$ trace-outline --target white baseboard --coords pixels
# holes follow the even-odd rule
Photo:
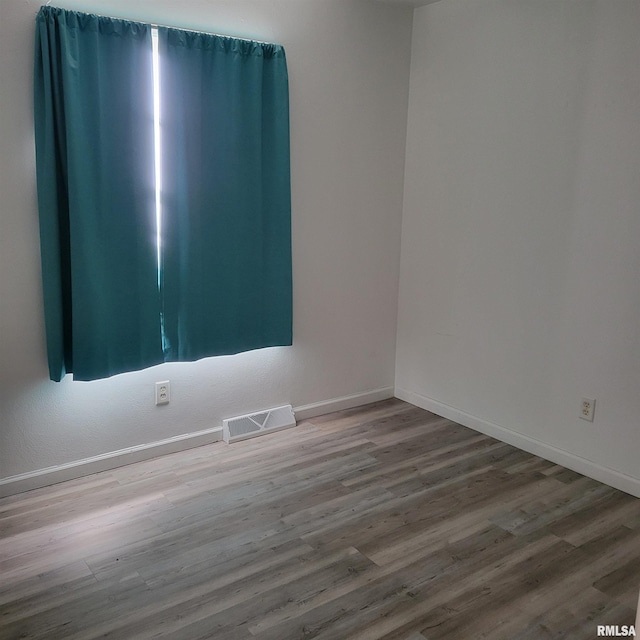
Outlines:
[[[395,396],[400,399],[479,432],[577,472],[637,497],[640,497],[640,480],[606,467],[601,466],[596,463],[550,445],[485,420],[481,419],[450,406],[408,390],[395,388]]]
[[[177,436],[171,438],[107,453],[61,465],[40,469],[35,471],[0,479],[0,497],[3,497],[77,478],[156,457],[188,449],[222,440],[222,426],[206,430]]]
[[[386,387],[375,390],[336,398],[294,408],[294,412],[298,421],[308,419],[336,411],[344,410],[387,399],[394,397],[394,387]]]
[[[112,469],[129,464],[223,440],[223,431],[222,426],[115,451],[84,459],[0,479],[0,498],[38,488]],[[298,421],[332,412],[351,408],[394,397],[393,386],[380,389],[332,399],[295,408],[295,414]]]

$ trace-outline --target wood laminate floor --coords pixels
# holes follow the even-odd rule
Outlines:
[[[390,400],[305,421],[296,428],[227,446],[221,442],[0,500],[0,639],[170,638],[176,640],[308,640],[423,640],[488,638],[492,640],[593,640],[598,625],[633,625],[640,581],[640,500],[398,400]]]

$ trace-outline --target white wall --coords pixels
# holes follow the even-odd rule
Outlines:
[[[637,493],[640,489],[640,227],[640,2],[633,0],[446,0],[415,10],[414,19],[403,222],[396,383],[398,395],[556,459]],[[594,424],[578,419],[581,397],[597,398]]]
[[[297,406],[393,386],[404,156],[412,9],[358,0],[184,0],[160,3],[153,0],[66,0],[60,4],[68,8],[195,28],[277,42],[285,46],[289,64],[291,107],[294,289],[294,346],[201,361],[193,364],[170,364],[93,383],[48,382],[45,353],[36,204],[31,98],[34,20],[40,1],[0,0],[0,242],[0,479],[219,425],[222,418],[287,402]],[[171,405],[154,407],[153,382],[168,378],[172,384]]]

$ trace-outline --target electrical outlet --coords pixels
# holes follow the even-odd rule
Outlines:
[[[580,413],[579,417],[585,420],[592,422],[594,421],[595,399],[583,398],[581,402]]]
[[[155,382],[155,404],[157,405],[168,404],[170,401],[170,381]]]

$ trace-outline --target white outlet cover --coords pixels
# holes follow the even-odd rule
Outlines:
[[[158,405],[168,404],[170,401],[170,381],[166,380],[167,381],[160,381],[155,383],[155,404]]]
[[[582,398],[580,408],[580,412],[579,417],[587,421],[594,422],[595,399],[586,398]]]

